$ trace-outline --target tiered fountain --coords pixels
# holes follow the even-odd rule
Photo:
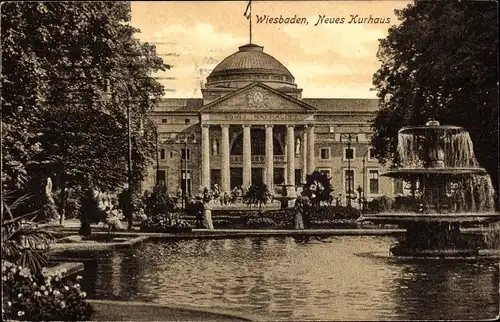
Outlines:
[[[442,125],[431,119],[425,126],[404,127],[399,131],[398,144],[399,166],[382,175],[403,180],[406,186],[411,204],[409,211],[402,213],[383,213],[364,215],[358,220],[384,224],[395,224],[407,230],[403,239],[391,247],[391,254],[398,256],[478,256],[480,246],[477,241],[461,232],[460,226],[486,225],[499,220],[499,214],[495,213],[494,192],[490,178],[485,169],[480,167],[474,155],[473,146],[468,132],[461,127]]]

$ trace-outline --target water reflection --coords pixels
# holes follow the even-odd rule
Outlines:
[[[403,317],[409,315],[413,316],[418,319],[447,319],[452,311],[453,316],[465,319],[490,319],[498,314],[498,286],[498,265],[481,261],[475,263],[467,261],[435,261],[426,265],[406,265],[402,267],[400,276],[396,279],[398,285],[394,290],[394,296],[397,300],[394,313]]]
[[[415,319],[456,319],[493,318],[498,310],[498,264],[485,262],[407,261],[354,255],[360,253],[385,252],[394,241],[391,237],[335,237],[319,240],[297,240],[286,237],[269,238],[250,238],[229,240],[187,240],[171,242],[148,242],[130,250],[113,252],[86,266],[84,287],[92,297],[147,300],[159,303],[229,309],[245,313],[257,313],[273,320],[328,319],[332,320]]]

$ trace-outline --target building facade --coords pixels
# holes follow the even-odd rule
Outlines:
[[[312,99],[302,98],[302,90],[298,87],[292,74],[276,59],[263,51],[263,47],[253,44],[239,47],[239,51],[222,60],[207,78],[201,99],[164,99],[149,116],[156,124],[159,138],[159,167],[158,180],[164,181],[171,192],[187,188],[188,193],[197,193],[217,183],[221,191],[228,191],[237,186],[248,186],[253,183],[263,183],[272,188],[282,184],[298,186],[305,182],[306,175],[315,170],[325,172],[330,176],[336,194],[342,195],[361,187],[369,200],[377,196],[394,194],[394,185],[391,179],[379,176],[385,170],[374,157],[370,145],[370,120],[374,118],[377,107],[377,99]],[[142,186],[146,189],[154,185],[156,170],[154,166]]]

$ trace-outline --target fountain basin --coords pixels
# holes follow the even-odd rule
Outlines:
[[[416,223],[439,223],[443,222],[458,223],[486,223],[484,224],[500,221],[500,213],[460,213],[438,214],[426,214],[404,213],[381,213],[379,214],[372,214],[362,215],[358,220],[359,222],[368,221],[376,223],[393,224]]]
[[[479,249],[458,249],[454,248],[430,249],[416,249],[408,248],[400,244],[396,244],[390,248],[390,252],[395,256],[418,257],[438,257],[442,258],[455,257],[474,257],[479,255]]]
[[[448,177],[452,177],[456,175],[477,174],[483,175],[488,173],[485,169],[480,167],[454,167],[452,168],[400,168],[396,170],[389,170],[381,175],[384,176],[398,178],[404,178],[405,176],[426,175],[443,175]]]

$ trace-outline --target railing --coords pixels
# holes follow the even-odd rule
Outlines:
[[[251,159],[252,164],[264,164],[266,159],[266,155],[253,155],[252,154]],[[231,155],[230,158],[230,163],[233,164],[239,164],[243,163],[243,156],[241,155]],[[273,162],[276,163],[284,163],[285,159],[285,156],[281,155],[274,155]]]

